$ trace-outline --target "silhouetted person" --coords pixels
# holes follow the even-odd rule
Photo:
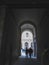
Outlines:
[[[28,57],[28,48],[26,46],[26,57]]]
[[[32,48],[30,46],[29,51],[29,55],[31,59],[31,55],[33,52]]]

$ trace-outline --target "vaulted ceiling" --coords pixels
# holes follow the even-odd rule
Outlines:
[[[40,23],[41,21],[42,23],[42,20],[45,16],[47,13],[46,14],[47,10],[46,8],[33,8],[31,9],[13,9],[14,15],[16,20],[19,24],[23,22],[24,21],[32,21],[34,24],[39,25]]]

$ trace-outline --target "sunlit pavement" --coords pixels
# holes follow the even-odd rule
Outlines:
[[[19,58],[30,58],[30,56],[26,57],[27,56],[19,56]],[[31,56],[32,59],[36,59],[36,57]]]

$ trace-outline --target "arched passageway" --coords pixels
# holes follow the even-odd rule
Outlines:
[[[32,58],[37,58],[37,45],[36,38],[36,34],[35,27],[32,25],[28,23],[27,24],[23,24],[21,27],[21,57],[26,58],[26,46],[29,50],[30,47],[33,51],[31,55],[31,59]],[[30,58],[29,56],[29,52],[28,54],[28,58]]]

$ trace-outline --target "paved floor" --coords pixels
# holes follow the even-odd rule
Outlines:
[[[32,59],[24,58],[20,58],[12,65],[40,65],[40,62]]]

